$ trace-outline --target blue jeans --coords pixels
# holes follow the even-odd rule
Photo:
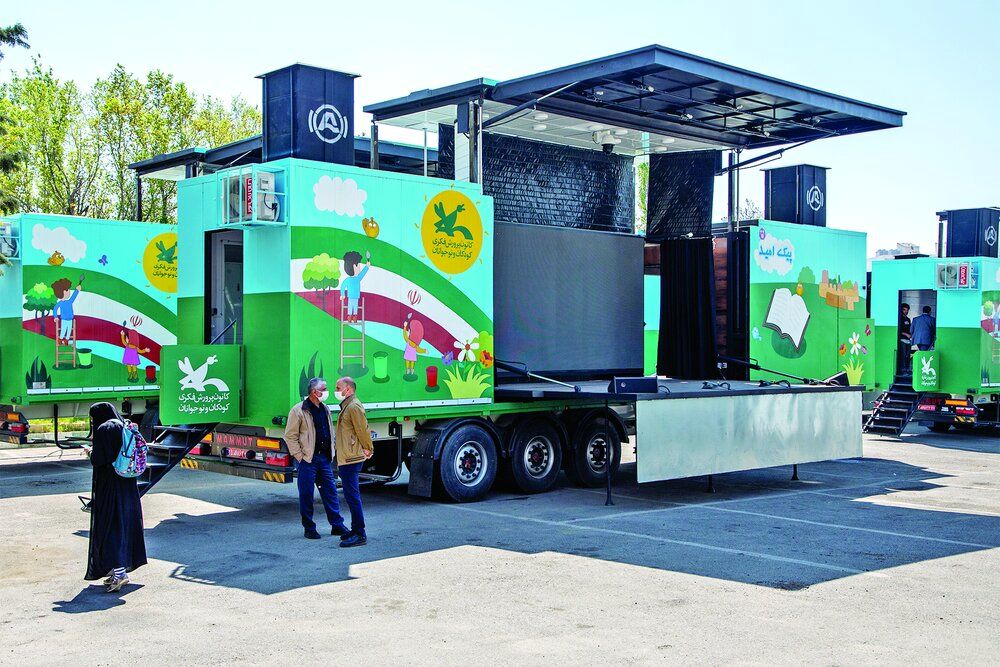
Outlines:
[[[363,461],[358,463],[339,466],[339,474],[345,501],[351,510],[351,530],[355,533],[365,537],[365,524],[359,485],[359,474],[363,465]]]
[[[333,473],[330,459],[316,452],[311,463],[304,460],[297,462],[297,476],[300,512],[303,527],[309,530],[316,530],[316,525],[313,520],[314,486],[318,486],[326,514],[331,527],[346,528],[343,518],[341,517],[335,479]]]

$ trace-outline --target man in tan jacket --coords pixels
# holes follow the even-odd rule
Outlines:
[[[319,539],[320,535],[313,520],[314,486],[318,486],[327,517],[331,525],[331,534],[345,538],[349,532],[341,515],[332,465],[332,421],[329,408],[324,404],[329,395],[326,381],[321,378],[312,378],[308,386],[308,395],[303,402],[292,407],[287,419],[284,437],[289,452],[296,462],[300,512],[305,538],[310,539]]]
[[[359,486],[359,474],[365,461],[373,455],[373,445],[364,407],[356,396],[356,383],[351,377],[342,377],[337,381],[335,397],[341,401],[339,414],[336,425],[336,452],[343,494],[351,512],[351,530],[349,535],[342,539],[340,546],[345,547],[361,546],[367,543],[364,517]]]

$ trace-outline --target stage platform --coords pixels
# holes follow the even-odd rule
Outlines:
[[[505,383],[499,377],[495,393],[496,400],[546,400],[566,398],[572,396],[583,399],[617,402],[630,402],[675,399],[797,393],[849,392],[861,390],[853,387],[792,384],[788,386],[781,384],[770,384],[763,387],[759,381],[680,380],[664,378],[657,379],[658,393],[610,393],[608,380],[588,380],[567,383],[580,387],[579,393],[572,388],[548,382]]]
[[[718,381],[690,381],[659,379],[656,394],[613,394],[608,392],[608,380],[576,382],[580,390],[542,382],[498,385],[496,392],[497,400],[548,400],[574,397],[578,399],[607,401],[612,404],[630,403],[635,405],[637,473],[639,483],[844,458],[862,456],[862,388],[818,385],[762,385],[758,382],[728,381],[728,386],[718,386]]]

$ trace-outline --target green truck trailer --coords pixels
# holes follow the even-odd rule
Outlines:
[[[12,443],[23,443],[28,435],[28,419],[51,418],[67,417],[85,415],[91,403],[100,400],[112,401],[141,422],[150,437],[157,410],[146,411],[147,402],[155,407],[161,384],[161,354],[164,347],[176,344],[177,317],[178,239],[176,225],[138,223],[41,214],[23,214],[3,218],[0,224],[5,253],[13,261],[0,278],[0,405],[6,405],[0,427],[0,438]]]
[[[876,358],[875,380],[882,392],[867,428],[873,432],[896,433],[911,420],[943,433],[953,427],[963,429],[984,425],[997,425],[1000,391],[1000,260],[988,257],[947,258],[912,257],[874,261],[872,265],[872,311],[879,354]],[[936,335],[930,349],[918,350],[903,334],[901,311],[903,304],[908,305],[911,322],[927,307],[936,321]]]
[[[142,177],[178,178],[177,228],[126,223],[109,232],[86,238],[87,255],[65,255],[62,272],[53,272],[38,249],[24,253],[0,283],[5,333],[0,345],[0,394],[6,406],[8,438],[36,406],[112,398],[157,430],[143,493],[176,464],[277,482],[291,482],[295,470],[282,438],[285,417],[313,376],[353,376],[371,423],[375,454],[362,471],[370,483],[388,483],[409,467],[409,493],[464,501],[482,498],[501,476],[526,493],[550,489],[563,469],[576,484],[603,485],[618,467],[623,444],[635,435],[640,482],[861,455],[860,391],[867,369],[854,368],[856,386],[784,386],[752,379],[727,383],[640,376],[650,368],[657,335],[655,298],[644,303],[643,238],[630,233],[634,208],[633,157],[668,151],[764,147],[803,140],[802,123],[778,120],[763,134],[756,115],[714,116],[712,99],[691,100],[691,110],[713,121],[660,121],[627,99],[609,109],[615,86],[632,86],[637,61],[647,61],[645,97],[682,71],[715,77],[713,85],[765,90],[785,114],[821,114],[804,128],[818,137],[899,126],[902,113],[808,89],[656,46],[573,66],[557,76],[609,86],[610,98],[580,97],[577,84],[550,84],[551,72],[505,83],[481,79],[371,105],[370,169],[339,153],[347,128],[352,127],[353,75],[296,65],[264,76],[264,135],[237,146],[159,156],[135,166]],[[864,236],[763,221],[747,230],[742,269],[725,268],[745,292],[747,351],[768,361],[760,367],[825,377],[852,363],[838,349],[862,329],[863,294],[855,270]],[[113,309],[103,318],[118,334],[116,350],[97,345],[111,330],[76,330],[76,370],[65,370],[62,346],[36,332],[33,289],[67,278],[82,308],[104,274],[117,276],[121,297],[136,313]],[[440,159],[422,175],[389,171],[380,154],[379,124],[426,128],[428,117],[438,124]],[[22,250],[35,246],[25,216],[11,220],[9,235]],[[91,223],[78,218],[64,223],[64,235],[82,238]],[[68,386],[62,378],[86,372],[110,374]],[[539,102],[524,87],[550,86]],[[142,327],[154,320],[165,331],[157,338]],[[82,342],[91,350],[92,371],[83,367]],[[215,165],[203,162],[207,154],[224,154]],[[149,227],[177,239],[156,239]],[[37,319],[56,323],[43,307]]]

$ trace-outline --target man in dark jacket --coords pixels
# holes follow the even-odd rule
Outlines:
[[[313,520],[314,486],[318,486],[327,517],[331,525],[331,534],[345,537],[349,532],[341,516],[332,464],[332,440],[333,426],[329,408],[324,404],[328,397],[327,382],[321,378],[314,378],[309,381],[307,398],[293,407],[288,416],[284,436],[289,452],[296,461],[300,511],[304,534],[307,539],[319,539],[320,535]]]
[[[361,546],[367,544],[367,537],[359,484],[359,474],[365,461],[373,455],[373,445],[364,407],[355,395],[356,389],[355,381],[349,377],[342,377],[336,383],[336,396],[342,403],[336,426],[336,450],[340,477],[345,500],[351,511],[351,534],[340,543],[342,547]]]

